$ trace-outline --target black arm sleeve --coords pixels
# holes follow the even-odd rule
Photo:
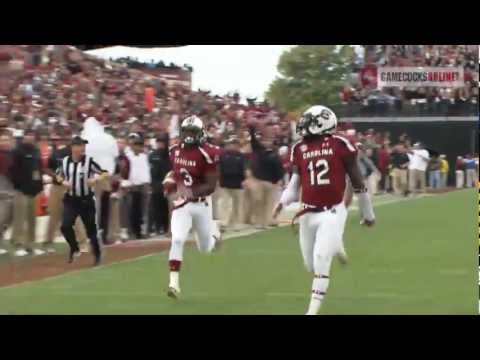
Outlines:
[[[20,170],[22,166],[22,158],[19,153],[18,149],[16,149],[12,151],[11,156],[11,161],[8,172],[8,176],[10,180],[14,185],[18,184],[20,176]]]
[[[245,173],[247,168],[246,165],[246,158],[242,156],[241,169],[241,181],[242,183],[245,179]]]
[[[281,162],[279,158],[276,158],[276,173],[277,175],[275,183],[276,182],[281,181],[285,173],[282,162]]]
[[[93,173],[96,174],[100,174],[106,172],[106,171],[101,168],[92,158],[91,161],[91,168]]]

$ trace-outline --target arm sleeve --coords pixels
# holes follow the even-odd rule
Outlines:
[[[91,160],[91,168],[93,173],[96,174],[100,174],[104,172],[106,172],[92,159]]]
[[[16,149],[12,151],[12,153],[10,165],[8,171],[8,176],[13,184],[18,184],[19,174],[19,169],[23,166],[22,163],[21,156],[19,156],[19,152]]]
[[[287,206],[294,202],[299,200],[300,184],[300,178],[298,173],[293,173],[291,178],[287,186],[283,192],[282,193],[280,200],[283,206]]]
[[[281,161],[278,157],[276,163],[276,171],[277,173],[276,182],[281,181],[285,173],[282,162]]]

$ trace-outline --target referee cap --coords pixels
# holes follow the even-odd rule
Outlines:
[[[81,145],[88,144],[88,141],[77,135],[78,136],[74,136],[72,139],[71,145]]]

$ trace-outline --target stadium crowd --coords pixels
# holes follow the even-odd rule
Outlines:
[[[196,91],[170,84],[124,64],[98,59],[69,46],[52,46],[44,47],[20,45],[4,48],[0,54],[0,193],[0,232],[13,223],[16,254],[41,254],[52,249],[52,243],[59,226],[63,190],[55,182],[52,175],[58,165],[58,159],[67,153],[70,139],[76,134],[101,135],[113,139],[113,146],[94,157],[111,175],[96,185],[95,191],[98,208],[101,238],[105,244],[168,234],[170,203],[163,195],[162,179],[169,170],[168,147],[179,139],[179,126],[182,119],[192,114],[201,116],[206,128],[205,140],[221,148],[219,189],[212,195],[214,218],[219,219],[227,229],[239,230],[246,224],[262,229],[278,225],[271,216],[271,211],[282,187],[286,184],[290,171],[289,148],[296,139],[295,119],[264,102],[248,99],[244,103],[239,93],[221,96],[202,90]],[[391,140],[390,134],[373,131],[358,132],[348,123],[338,130],[358,146],[360,166],[372,194],[391,191],[403,196],[413,192],[425,191],[427,176],[432,189],[447,187],[446,178],[449,165],[444,156],[430,156],[419,142],[414,144],[407,134]],[[35,216],[50,214],[50,220],[43,250],[34,246]],[[474,186],[471,154],[456,163],[457,174],[465,174],[458,186]],[[85,238],[85,230],[79,221],[74,228],[80,240]],[[20,163],[21,154],[30,154],[37,162]],[[91,141],[100,152],[107,143]],[[473,169],[478,175],[478,154],[473,162]],[[366,48],[366,54],[377,53]]]
[[[356,55],[352,65],[354,70],[349,82],[344,87],[340,95],[342,102],[345,106],[344,114],[350,116],[360,115],[367,116],[389,116],[393,115],[414,116],[439,116],[478,115],[479,54],[477,45],[363,45],[360,53]],[[444,88],[389,88],[377,89],[377,69],[381,66],[399,67],[404,66],[423,66],[464,67],[465,87],[456,89]]]

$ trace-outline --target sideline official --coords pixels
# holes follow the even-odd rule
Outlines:
[[[97,181],[102,180],[108,177],[108,173],[104,170],[90,157],[85,155],[85,146],[88,142],[79,136],[75,136],[72,141],[71,148],[71,155],[63,159],[62,167],[58,170],[57,181],[65,186],[67,189],[64,199],[64,211],[61,229],[62,233],[70,247],[69,263],[73,263],[74,259],[80,256],[80,251],[73,227],[77,218],[80,217],[85,226],[88,238],[90,239],[92,251],[95,259],[94,263],[95,267],[101,263],[101,249],[98,241],[96,219],[96,212],[93,187]],[[96,178],[95,175],[102,175]]]

